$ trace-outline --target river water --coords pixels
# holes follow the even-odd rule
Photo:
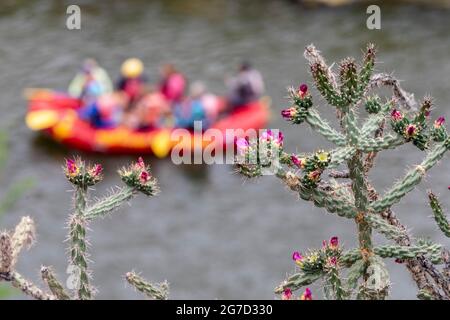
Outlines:
[[[82,10],[81,31],[66,30],[65,23],[67,2],[56,1],[9,1],[0,11],[0,112],[0,127],[8,130],[10,141],[8,166],[2,175],[1,195],[13,181],[29,177],[36,181],[35,187],[24,196],[2,220],[2,227],[12,227],[23,214],[31,215],[37,222],[38,244],[20,258],[18,270],[40,284],[38,271],[41,264],[55,266],[61,279],[66,279],[65,234],[64,226],[70,209],[71,197],[70,188],[61,171],[63,158],[77,153],[37,137],[25,127],[23,120],[26,106],[20,95],[24,87],[65,88],[84,57],[95,57],[113,76],[117,76],[121,61],[130,55],[144,59],[149,76],[155,80],[159,64],[169,61],[175,63],[192,80],[204,80],[211,92],[224,93],[224,76],[232,73],[241,59],[250,59],[265,77],[268,93],[273,99],[273,116],[269,127],[283,129],[289,150],[310,151],[330,145],[305,126],[290,126],[279,117],[279,111],[287,105],[285,87],[311,81],[302,53],[304,46],[313,42],[324,52],[330,62],[351,55],[360,56],[366,42],[375,42],[380,50],[378,70],[392,72],[403,81],[403,86],[419,98],[426,94],[434,95],[437,107],[434,116],[442,114],[450,118],[450,62],[450,11],[434,8],[407,6],[382,7],[382,30],[367,30],[365,8],[361,6],[333,9],[320,8],[308,10],[288,1],[246,1],[234,2],[222,0],[202,1],[111,1],[100,3],[79,0]],[[355,222],[338,218],[299,200],[273,177],[264,177],[252,182],[234,174],[232,166],[176,166],[169,161],[147,158],[161,184],[162,194],[149,200],[139,196],[112,217],[93,223],[91,227],[91,254],[94,283],[99,290],[98,298],[127,299],[140,297],[123,281],[123,273],[133,269],[152,281],[168,280],[171,284],[171,298],[274,299],[273,289],[294,267],[291,258],[292,251],[321,245],[322,240],[337,234],[348,249],[355,245]],[[426,189],[433,187],[448,207],[447,192],[450,163],[445,159],[395,210],[404,223],[418,236],[445,243],[430,215],[426,202]],[[404,174],[406,167],[418,162],[424,154],[408,145],[379,157],[372,175],[373,183],[383,191]],[[104,163],[106,179],[97,189],[99,196],[120,182],[115,170],[133,159],[126,156],[115,157],[81,154],[84,158]],[[387,262],[391,272],[392,298],[415,298],[415,286],[403,265]],[[334,113],[315,93],[320,109],[329,119]],[[316,286],[314,295],[320,295]]]

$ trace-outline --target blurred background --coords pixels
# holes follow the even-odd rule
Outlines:
[[[23,215],[31,215],[37,223],[38,244],[21,256],[17,270],[40,284],[38,271],[41,264],[54,266],[61,279],[65,280],[66,250],[64,225],[71,207],[70,187],[63,175],[61,167],[64,158],[78,153],[55,144],[29,131],[23,122],[26,106],[21,94],[24,87],[43,87],[65,89],[84,58],[93,56],[114,77],[118,76],[120,63],[131,55],[144,60],[150,80],[156,80],[159,65],[171,61],[192,80],[203,80],[214,93],[225,93],[224,77],[235,72],[240,60],[248,59],[261,71],[273,103],[270,127],[284,130],[288,150],[306,152],[330,145],[306,126],[292,127],[278,115],[287,104],[286,86],[312,82],[302,51],[307,44],[314,43],[325,55],[328,61],[338,61],[350,55],[360,57],[367,42],[375,42],[379,49],[377,71],[393,72],[402,82],[403,87],[420,98],[426,94],[433,95],[437,107],[434,116],[443,115],[450,119],[450,16],[449,1],[381,1],[381,30],[367,30],[366,1],[273,1],[180,0],[152,1],[76,1],[82,12],[81,31],[66,30],[66,7],[75,1],[35,1],[3,0],[0,12],[0,127],[5,145],[0,152],[4,167],[1,174],[0,196],[18,195],[18,190],[7,193],[15,183],[26,181],[27,190],[1,217],[1,229],[13,227]],[[149,200],[140,196],[110,218],[92,223],[91,237],[94,283],[99,290],[98,298],[125,299],[141,298],[123,280],[124,273],[134,268],[151,281],[168,280],[171,284],[171,299],[274,299],[273,289],[295,268],[291,258],[292,251],[321,246],[321,241],[337,235],[348,249],[356,244],[354,223],[325,213],[286,190],[275,177],[263,177],[255,181],[246,181],[226,165],[202,166],[176,166],[168,159],[162,160],[146,157],[161,185],[161,195]],[[448,207],[449,161],[444,160],[417,189],[412,192],[395,208],[398,215],[415,235],[445,243],[432,219],[426,200],[426,189],[433,187]],[[424,154],[408,144],[399,150],[383,152],[371,177],[379,190],[384,190],[404,174],[406,167],[419,162]],[[81,154],[83,158],[105,164],[105,181],[96,188],[100,195],[121,181],[114,171],[134,158]],[[392,279],[392,299],[415,298],[415,286],[404,266],[389,262]],[[333,110],[319,99],[315,90],[316,100],[326,118],[333,118]],[[313,287],[313,295],[320,295],[320,290]],[[14,291],[12,297],[23,297]]]

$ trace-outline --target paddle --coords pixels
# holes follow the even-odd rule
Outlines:
[[[58,112],[51,110],[39,110],[33,111],[27,113],[25,120],[27,126],[32,130],[37,131],[47,129],[57,124],[59,120]]]

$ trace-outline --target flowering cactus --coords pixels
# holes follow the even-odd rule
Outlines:
[[[18,256],[22,248],[31,246],[35,238],[35,229],[33,219],[24,216],[13,232],[4,232],[0,234],[0,280],[11,282],[14,287],[18,288],[35,299],[46,300],[92,299],[95,291],[90,282],[91,276],[88,266],[88,242],[86,236],[89,222],[96,218],[103,217],[109,214],[140,192],[148,196],[155,196],[159,191],[156,179],[151,175],[149,166],[145,165],[143,159],[139,158],[138,162],[118,171],[125,186],[118,188],[109,195],[93,203],[88,202],[88,189],[102,180],[102,166],[98,164],[91,166],[87,165],[82,159],[67,159],[63,169],[68,180],[74,187],[74,212],[70,215],[68,224],[69,234],[68,238],[70,243],[69,252],[69,259],[70,281],[73,285],[71,293],[59,281],[51,268],[43,266],[41,270],[42,281],[48,286],[49,292],[41,289],[21,276],[15,269]],[[155,299],[167,299],[168,286],[166,282],[157,286],[149,283],[133,273],[127,273],[126,278],[136,289]]]
[[[322,119],[313,103],[313,98],[306,85],[301,85],[298,89],[288,88],[291,105],[281,112],[281,117],[293,124],[305,123],[337,147],[329,151],[319,150],[311,153],[289,154],[284,151],[282,144],[278,144],[268,153],[251,154],[260,150],[261,139],[247,143],[242,152],[244,156],[236,160],[236,169],[248,178],[260,176],[267,160],[267,154],[279,157],[278,161],[270,160],[272,173],[303,199],[342,217],[354,220],[357,227],[358,248],[345,251],[336,237],[324,242],[321,248],[301,253],[295,251],[292,257],[298,270],[274,290],[284,299],[290,299],[295,291],[320,279],[324,280],[325,297],[335,299],[383,299],[387,297],[390,285],[389,277],[383,258],[393,258],[405,264],[417,284],[419,298],[450,299],[450,255],[438,244],[413,238],[397,218],[392,208],[424,178],[428,170],[438,163],[450,146],[450,139],[444,125],[445,120],[442,116],[431,122],[432,99],[426,96],[418,110],[413,95],[403,90],[396,79],[387,74],[374,74],[376,50],[370,43],[360,64],[353,58],[344,59],[339,65],[338,75],[329,67],[320,53],[313,45],[307,46],[304,55],[308,61],[315,86],[326,102],[335,108],[341,130],[334,129],[326,120]],[[368,174],[373,165],[378,152],[408,143],[425,152],[424,160],[410,170],[383,195],[379,194],[372,185]],[[448,236],[448,223],[434,195],[430,194],[431,206],[440,229]],[[383,103],[379,96],[370,94],[374,88],[391,87],[394,94]],[[374,245],[373,240],[373,231],[381,233],[392,243],[384,245]],[[361,105],[367,112],[366,119],[361,119]],[[446,264],[442,273],[436,266],[442,262]],[[308,288],[303,296],[306,300],[311,294]]]

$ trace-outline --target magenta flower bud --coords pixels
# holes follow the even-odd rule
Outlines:
[[[286,288],[283,293],[282,296],[282,300],[290,300],[292,296],[292,290],[288,288]]]
[[[303,300],[312,300],[312,293],[310,289],[308,288],[306,288],[300,299]]]
[[[78,168],[76,164],[75,160],[71,159],[67,159],[66,162],[66,169],[69,175],[74,175],[78,174],[79,169]]]
[[[140,157],[139,156],[138,161],[137,163],[138,167],[143,168],[145,168],[145,164],[143,159],[144,158]]]
[[[300,95],[302,98],[306,95],[308,88],[306,84],[301,84],[299,87],[299,91]]]
[[[278,137],[275,141],[278,145],[282,146],[283,144],[284,136],[282,132],[280,130],[279,133]]]
[[[150,175],[147,171],[143,170],[145,171],[142,171],[139,178],[141,183],[144,184],[149,180],[151,176]]]
[[[322,246],[323,248],[327,248],[328,246],[328,244],[326,240],[323,240],[322,242]]]
[[[416,125],[412,124],[411,124],[406,127],[405,132],[408,137],[412,137],[416,133],[417,129]]]
[[[333,248],[333,249],[338,247],[339,245],[338,237],[336,236],[335,236],[331,238],[330,241],[330,247]]]
[[[302,167],[302,160],[295,155],[293,155],[295,154],[291,155],[291,160],[293,164],[300,168]]]
[[[103,169],[102,165],[100,164],[95,164],[92,170],[92,175],[95,177],[97,177],[102,173]]]
[[[301,254],[299,252],[295,251],[294,253],[293,251],[292,259],[295,261],[301,261],[303,258]]]
[[[244,138],[240,138],[236,140],[236,144],[237,150],[239,153],[242,153],[246,151],[249,147],[249,142]]]
[[[393,111],[392,109],[391,116],[394,121],[398,121],[402,119],[403,119],[403,114],[399,111],[395,109]]]
[[[442,126],[445,122],[445,118],[442,116],[440,117],[436,120],[435,119],[434,126],[436,128],[438,128]]]
[[[295,107],[291,107],[283,110],[281,112],[282,117],[288,120],[291,120],[295,115],[297,111],[296,111]]]

